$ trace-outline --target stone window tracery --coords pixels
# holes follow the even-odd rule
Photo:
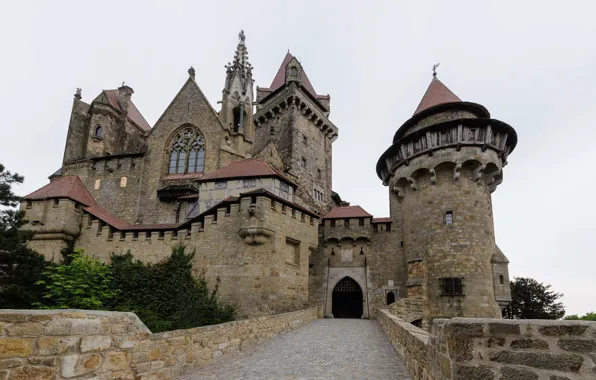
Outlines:
[[[171,174],[201,173],[204,171],[205,151],[205,140],[203,135],[198,129],[191,127],[186,127],[177,133],[170,146],[169,164],[168,173]]]

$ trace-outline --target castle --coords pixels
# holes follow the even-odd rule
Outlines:
[[[83,101],[80,88],[75,94],[61,169],[51,175],[49,184],[23,198],[21,205],[34,236],[30,246],[50,259],[57,259],[60,251],[69,241],[92,257],[108,261],[111,253],[128,251],[144,262],[157,262],[169,254],[172,246],[182,243],[195,251],[194,272],[204,275],[211,284],[220,279],[219,292],[224,300],[237,303],[240,317],[294,310],[311,304],[319,307],[320,314],[331,317],[373,317],[377,307],[408,299],[421,307],[420,318],[413,322],[425,325],[435,317],[500,317],[500,311],[510,300],[508,261],[495,243],[491,195],[503,178],[503,168],[516,144],[516,131],[505,123],[492,118],[482,105],[461,100],[434,75],[415,113],[396,132],[391,146],[379,157],[376,170],[382,184],[389,187],[390,217],[374,217],[361,207],[347,204],[332,188],[332,147],[339,130],[330,120],[330,95],[317,94],[300,62],[288,52],[269,87],[255,88],[243,31],[232,62],[227,65],[219,112],[211,106],[195,80],[194,68],[190,67],[188,79],[152,128],[132,101],[133,89],[126,85],[99,93],[90,103]]]

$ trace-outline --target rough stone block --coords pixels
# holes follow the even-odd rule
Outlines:
[[[55,373],[54,368],[50,367],[42,366],[23,366],[13,370],[10,377],[10,380],[51,380],[55,379]]]
[[[135,352],[137,353],[133,353],[132,362],[133,363],[140,363],[149,362],[149,356],[148,352]]]
[[[511,364],[525,365],[531,367],[545,369],[564,371],[578,372],[584,360],[582,356],[569,354],[555,354],[547,352],[522,352],[500,351],[498,352],[490,353],[490,360],[496,362]]]
[[[549,378],[549,380],[572,380],[567,377],[555,375],[551,375]]]
[[[91,335],[100,333],[101,329],[101,320],[98,319],[63,318],[65,319],[53,319],[46,324],[44,331],[45,335]]]
[[[539,375],[533,372],[526,370],[517,369],[509,367],[503,367],[501,370],[501,378],[499,379],[506,380],[539,380]]]
[[[28,358],[29,363],[36,365],[42,365],[46,366],[55,367],[56,365],[56,358],[52,356],[32,356]]]
[[[115,371],[113,372],[112,373],[112,380],[135,380],[135,376],[134,372],[130,371]]]
[[[38,338],[38,351],[40,355],[55,355],[62,354],[69,351],[74,351],[75,347],[79,340],[79,337],[55,337],[51,336],[49,337],[43,336]]]
[[[127,352],[119,351],[112,351],[104,353],[104,358],[102,367],[102,371],[111,371],[128,370],[130,369],[129,362],[129,355]]]
[[[490,368],[483,366],[471,366],[456,364],[454,369],[454,373],[453,380],[494,380],[495,376],[494,372]]]
[[[492,337],[487,340],[487,346],[491,348],[494,347],[501,347],[505,345],[505,338],[499,337]]]
[[[463,336],[461,337],[454,336],[450,337],[448,342],[449,352],[451,359],[455,361],[470,361],[473,357],[472,353],[473,347],[472,340]]]
[[[549,345],[546,341],[538,339],[516,339],[511,342],[510,347],[514,349],[549,349]]]
[[[490,323],[489,326],[489,331],[491,335],[519,335],[520,333],[520,326],[515,324],[497,323]]]
[[[4,370],[0,371],[0,380],[8,380],[9,371],[7,370]]]
[[[448,323],[445,329],[445,333],[450,336],[463,337],[481,337],[484,335],[483,330],[483,325],[478,323],[464,323],[455,322],[451,323]]]
[[[24,314],[17,313],[13,314],[9,313],[0,313],[0,322],[13,323],[18,323],[25,322],[28,320],[28,316]]]
[[[596,341],[592,340],[567,339],[562,339],[558,341],[558,347],[566,351],[570,351],[584,353],[596,352]]]
[[[554,325],[550,326],[540,326],[538,330],[541,335],[548,336],[556,336],[573,335],[577,336],[578,335],[582,335],[588,327],[587,325]]]
[[[0,341],[0,358],[23,357],[27,357],[31,355],[34,351],[34,346],[35,338],[2,338]]]
[[[41,335],[43,325],[39,323],[33,322],[25,322],[12,324],[6,326],[6,330],[9,336],[37,336]]]
[[[4,359],[0,360],[0,370],[16,367],[22,364],[22,359],[16,358],[12,358],[8,359]]]
[[[81,353],[84,353],[92,351],[102,351],[107,349],[111,346],[112,342],[111,336],[101,335],[97,335],[95,336],[86,336],[82,338],[80,348]]]
[[[78,376],[89,373],[99,368],[101,364],[102,359],[100,354],[96,353],[88,353],[90,354],[72,355],[66,356],[62,358],[61,363],[61,373],[62,377],[69,378]]]

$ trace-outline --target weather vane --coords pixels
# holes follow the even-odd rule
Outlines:
[[[440,64],[441,63],[436,63],[438,64],[433,65],[432,69],[433,71],[433,76],[436,76],[437,75],[436,70]]]

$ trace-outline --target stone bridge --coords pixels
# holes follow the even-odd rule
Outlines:
[[[377,321],[354,319],[318,319],[296,330],[283,334],[226,358],[221,361],[205,367],[196,372],[181,376],[179,380],[207,380],[236,379],[257,380],[292,379],[359,379],[392,380],[411,379],[402,363],[398,358],[394,349]]]

